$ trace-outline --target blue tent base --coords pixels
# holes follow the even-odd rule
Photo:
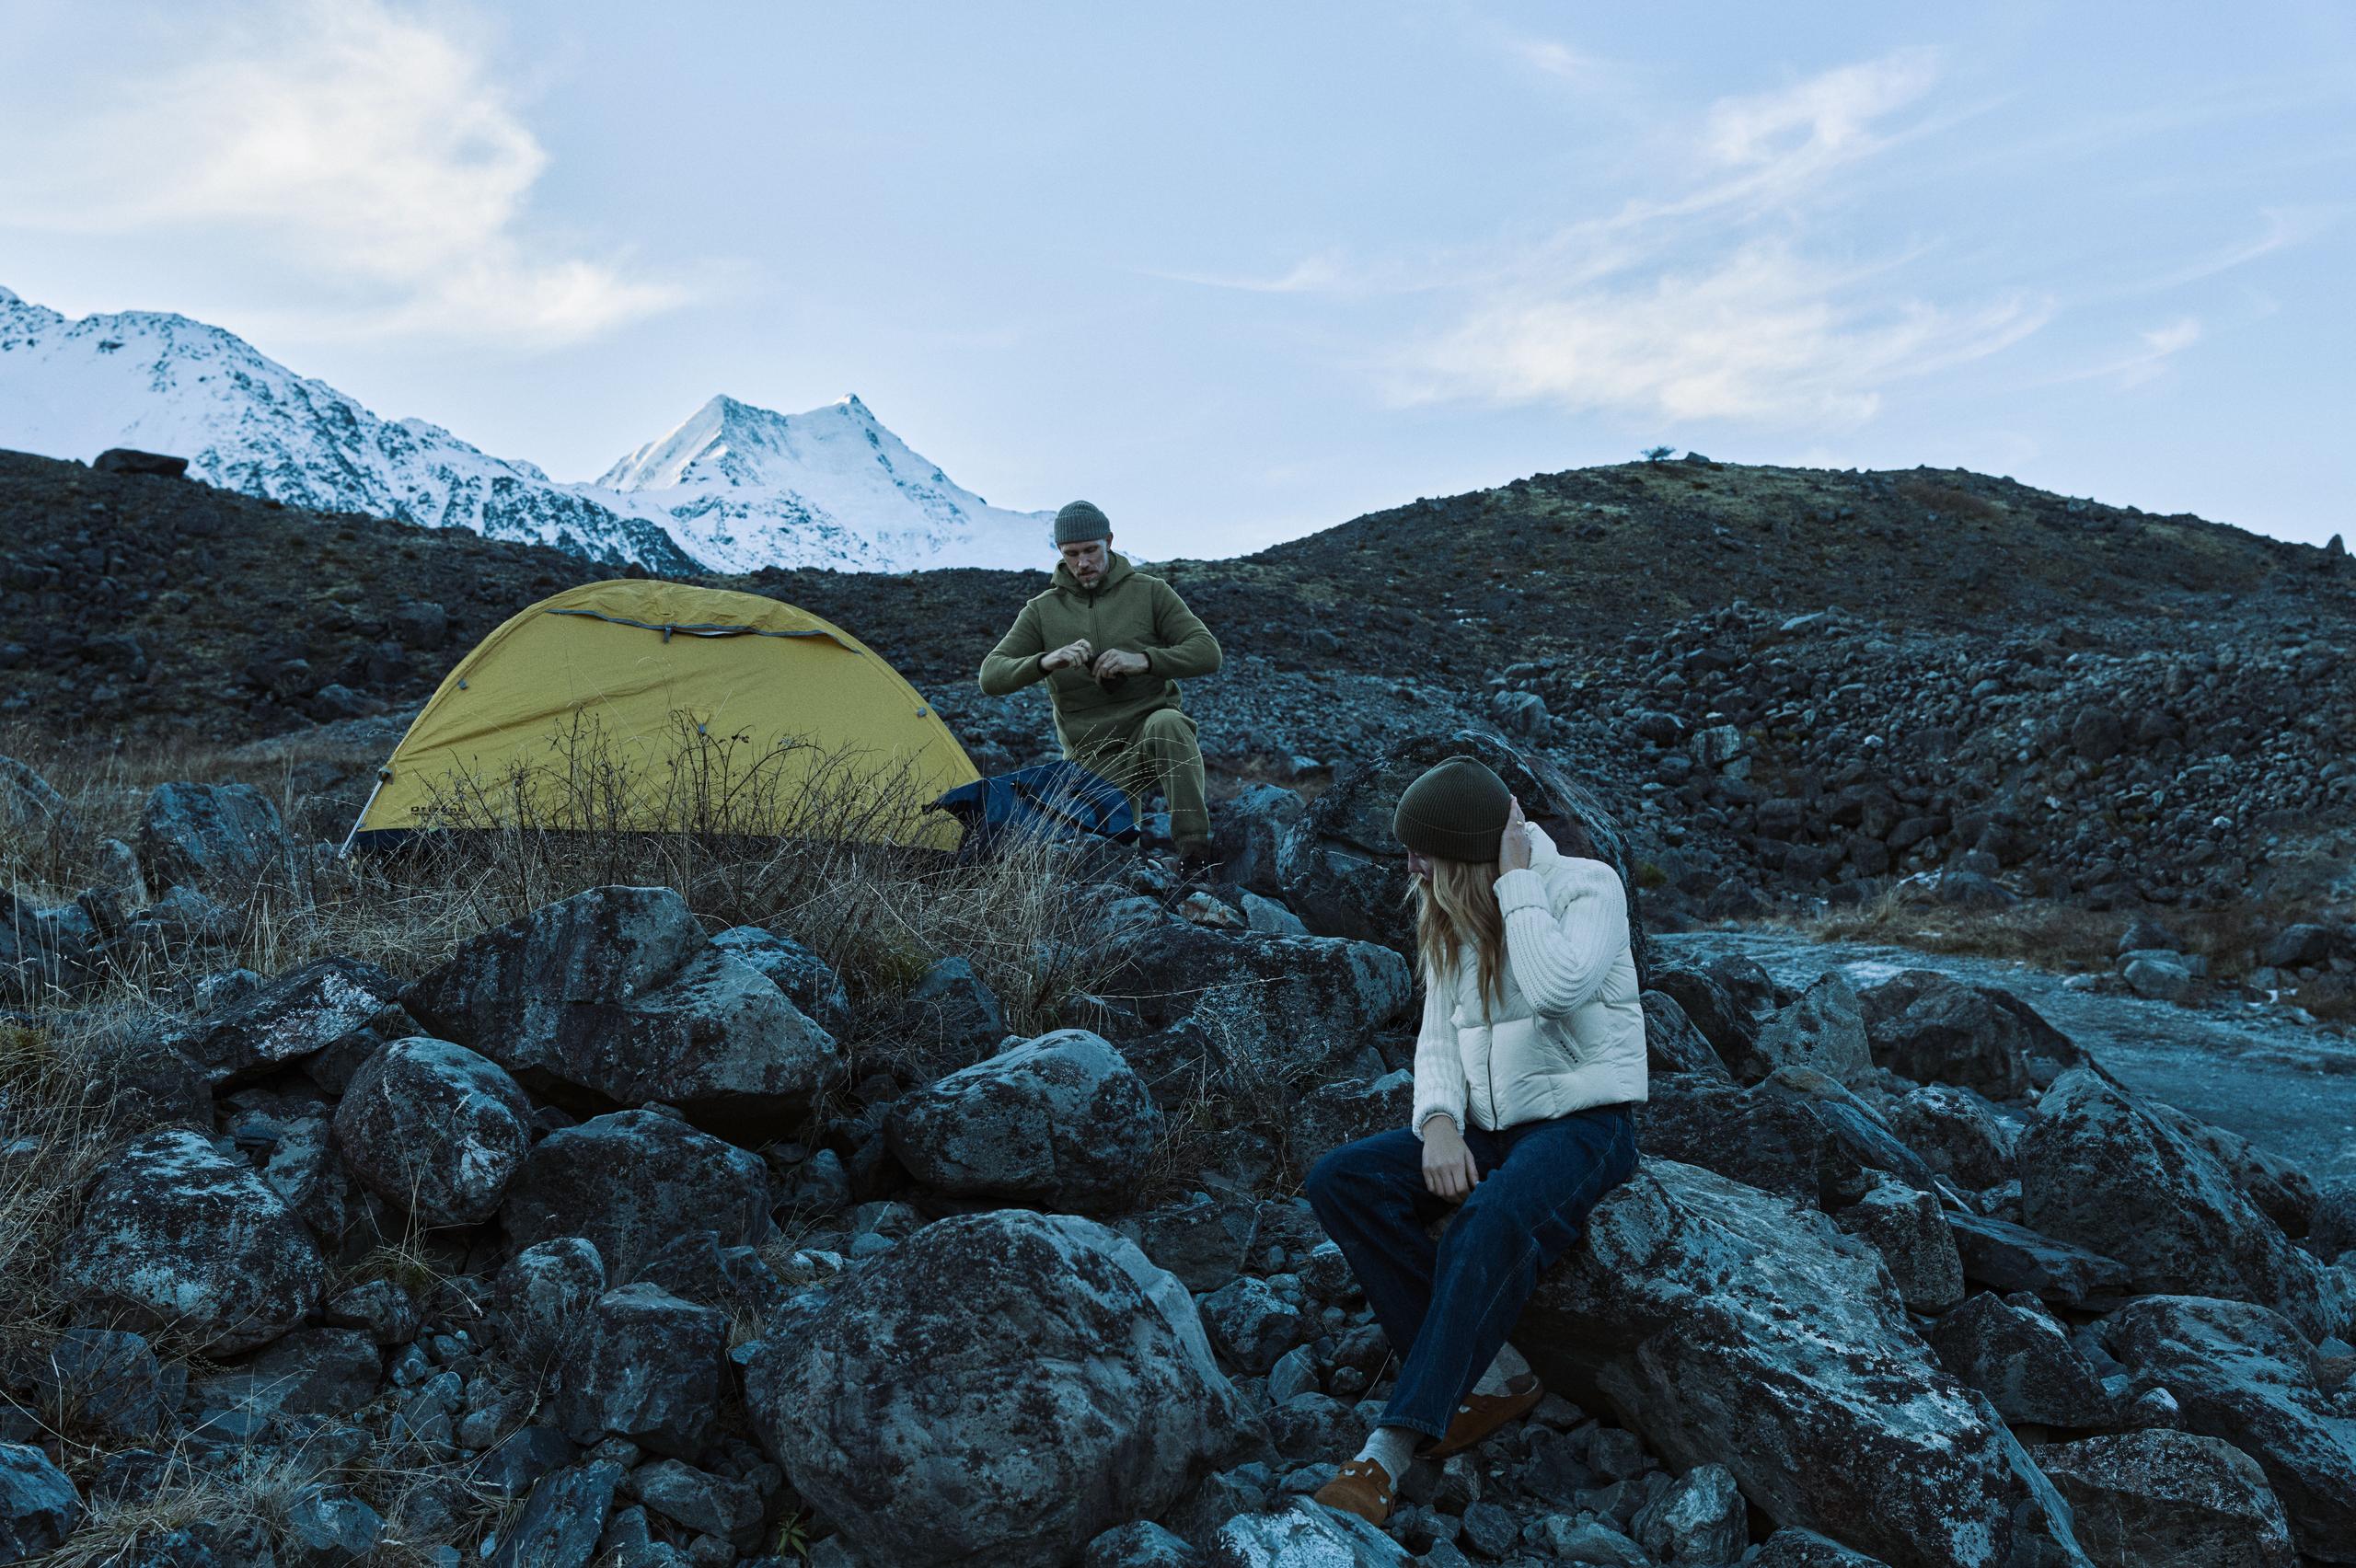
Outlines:
[[[1058,843],[1108,842],[1133,845],[1141,836],[1129,795],[1110,780],[1079,764],[1062,760],[986,778],[944,792],[932,807],[957,817],[965,828],[961,854],[985,856],[1011,840],[1043,840]]]

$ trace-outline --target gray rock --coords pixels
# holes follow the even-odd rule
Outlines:
[[[2079,1429],[2108,1424],[2114,1405],[2096,1372],[2073,1345],[2064,1327],[2041,1308],[2011,1304],[1992,1292],[1981,1292],[1933,1324],[1926,1334],[1942,1363],[1956,1376],[1985,1394],[2006,1421]]]
[[[1698,1466],[1678,1478],[1669,1488],[1637,1512],[1631,1526],[1635,1539],[1663,1568],[1716,1568],[1741,1556],[1748,1543],[1747,1507],[1730,1470],[1715,1463]]]
[[[2018,1144],[2025,1221],[2032,1228],[2113,1256],[2129,1268],[2137,1292],[2206,1295],[2257,1301],[2276,1308],[2315,1337],[2341,1332],[2350,1320],[2348,1284],[2295,1246],[2246,1197],[2222,1163],[2090,1068],[2064,1074],[2042,1097]]]
[[[1246,890],[1240,898],[1248,928],[1256,932],[1280,936],[1307,936],[1311,934],[1304,922],[1283,904]]]
[[[2341,940],[2330,926],[2303,921],[2284,927],[2267,940],[2260,952],[2258,962],[2265,966],[2281,969],[2327,963],[2341,944]]]
[[[2138,954],[2125,964],[2122,976],[2130,989],[2142,997],[2175,1002],[2184,1001],[2193,994],[2196,983],[2193,974],[2184,963],[2152,954]]]
[[[1117,1234],[1083,1218],[1006,1210],[939,1220],[848,1277],[787,1341],[772,1338],[747,1375],[746,1401],[756,1428],[799,1493],[864,1555],[907,1568],[970,1561],[1040,1568],[1068,1561],[1113,1524],[1158,1515],[1242,1435],[1246,1411],[1217,1365],[1184,1288]]]
[[[1510,1514],[1502,1506],[1493,1502],[1476,1500],[1466,1506],[1462,1514],[1462,1527],[1460,1539],[1471,1553],[1492,1560],[1504,1558],[1519,1542],[1519,1527]]]
[[[362,1330],[378,1345],[402,1345],[415,1340],[422,1324],[423,1314],[415,1297],[404,1286],[392,1279],[381,1278],[362,1281],[329,1299],[321,1309],[321,1316],[329,1325]]]
[[[2257,1460],[2286,1514],[2297,1550],[2328,1562],[2356,1562],[2356,1418],[2346,1413],[2316,1384],[2309,1344],[2282,1315],[2253,1304],[2190,1297],[2149,1297],[2123,1307],[2105,1326],[2104,1343],[2141,1387],[2163,1387],[2176,1399],[2185,1431],[2224,1440]]]
[[[262,1180],[302,1218],[325,1252],[333,1253],[349,1228],[365,1213],[365,1198],[335,1145],[330,1120],[323,1113],[301,1117],[290,1123],[271,1150],[261,1171]]]
[[[76,1429],[106,1435],[125,1443],[142,1443],[156,1436],[179,1406],[188,1379],[184,1366],[161,1364],[144,1336],[124,1331],[72,1327],[28,1355],[16,1370],[34,1410],[70,1411]]]
[[[60,1546],[77,1526],[84,1513],[81,1499],[71,1480],[37,1447],[17,1443],[0,1443],[0,1562],[13,1562],[40,1555]]]
[[[712,938],[713,945],[768,977],[797,1009],[831,1032],[838,1033],[851,1020],[849,995],[836,971],[815,952],[789,937],[758,927],[740,926],[722,931]]]
[[[964,958],[953,956],[936,961],[907,997],[901,1018],[903,1043],[925,1060],[953,1066],[973,1062],[997,1052],[1010,1032],[1000,1004]]]
[[[531,1104],[520,1087],[492,1061],[452,1042],[417,1036],[384,1046],[361,1066],[335,1112],[335,1134],[348,1165],[371,1190],[432,1227],[478,1224],[495,1214],[529,1147]]]
[[[1244,1249],[1254,1224],[1249,1205],[1195,1192],[1181,1204],[1122,1217],[1114,1227],[1138,1245],[1156,1266],[1173,1274],[1191,1292],[1214,1291],[1234,1279],[1242,1267]]]
[[[2068,1242],[2057,1240],[2010,1222],[1962,1210],[1948,1210],[1946,1215],[1969,1281],[2001,1291],[2027,1290],[2049,1302],[2075,1309],[2102,1310],[2118,1305],[2129,1294],[2130,1270],[2118,1261]]]
[[[1845,1085],[1858,1082],[1874,1067],[1862,1012],[1855,991],[1838,970],[1822,974],[1787,1008],[1767,1021],[1753,1044],[1752,1071],[1737,1068],[1737,1077],[1755,1079],[1785,1066],[1816,1068]]]
[[[1954,1236],[1937,1198],[1886,1178],[1855,1205],[1835,1215],[1841,1228],[1869,1241],[1880,1253],[1906,1305],[1916,1311],[1936,1315],[1957,1305],[1964,1297],[1964,1271]]]
[[[1278,890],[1277,858],[1283,838],[1307,814],[1308,805],[1299,794],[1274,784],[1255,784],[1247,786],[1220,806],[1213,820],[1212,839],[1228,880],[1260,894],[1275,894]]]
[[[322,1566],[363,1562],[374,1552],[386,1528],[382,1517],[364,1501],[341,1489],[315,1483],[301,1490],[285,1507],[283,1536],[296,1562]]]
[[[2148,1113],[2204,1150],[2223,1166],[2245,1195],[2288,1236],[2304,1237],[2312,1229],[2322,1193],[2316,1182],[2292,1162],[2235,1133],[2202,1121],[2163,1102],[2146,1100],[2140,1102]]]
[[[561,1237],[585,1237],[595,1245],[610,1284],[627,1284],[651,1253],[685,1230],[713,1229],[723,1246],[759,1244],[769,1232],[767,1170],[758,1158],[669,1116],[648,1111],[626,1111],[598,1117],[550,1134],[534,1147],[508,1190],[501,1215],[507,1235],[518,1248]]]
[[[1316,1359],[1309,1345],[1299,1345],[1285,1353],[1268,1371],[1267,1391],[1271,1405],[1280,1406],[1297,1395],[1318,1391]]]
[[[1203,1555],[1207,1568],[1405,1568],[1414,1562],[1400,1544],[1356,1516],[1298,1500],[1279,1513],[1239,1515],[1224,1524],[1211,1539]]]
[[[1629,1182],[1607,1195],[1588,1217],[1588,1242],[1544,1279],[1526,1309],[1515,1342],[1551,1385],[1595,1388],[1672,1468],[1726,1463],[1748,1496],[1779,1523],[1817,1528],[1835,1521],[1862,1543],[1918,1564],[1958,1565],[2008,1560],[2073,1562],[2066,1514],[2018,1444],[1978,1396],[1940,1369],[1912,1329],[1877,1255],[1819,1215],[1700,1170],[1648,1158]]]
[[[1749,1059],[1760,1029],[1775,1009],[1773,982],[1755,961],[1738,954],[1714,954],[1698,965],[1665,964],[1653,973],[1649,985],[1675,1001],[1727,1068]]]
[[[1695,1025],[1674,997],[1662,990],[1651,989],[1642,992],[1649,1075],[1692,1074],[1720,1080],[1728,1080],[1732,1075],[1709,1041]]]
[[[537,1242],[524,1248],[502,1267],[494,1284],[493,1316],[507,1342],[527,1363],[537,1364],[572,1341],[595,1301],[606,1293],[608,1282],[604,1263],[595,1244],[586,1238],[567,1236]]]
[[[1332,1464],[1355,1453],[1364,1441],[1368,1427],[1353,1407],[1322,1392],[1306,1390],[1274,1404],[1262,1417],[1271,1441],[1287,1464]]]
[[[403,1004],[432,1033],[474,1048],[509,1070],[527,1090],[582,1110],[664,1102],[722,1130],[750,1124],[765,1131],[803,1110],[841,1075],[842,1060],[832,1036],[799,1010],[766,975],[710,942],[679,894],[671,889],[613,886],[592,889],[461,943],[449,963],[405,989]]]
[[[2040,1055],[2071,1061],[2077,1048],[2026,1004],[1997,988],[1972,986],[1934,971],[1908,971],[1873,989],[1878,995],[1864,1003],[1875,1064],[1918,1082],[1959,1085],[2000,1101],[2020,1100],[2030,1088],[2030,1058]]]
[[[1946,1084],[1923,1084],[1885,1103],[1882,1117],[1895,1135],[1919,1154],[1931,1170],[1972,1189],[1981,1189],[2018,1179],[2014,1151],[2015,1129],[1997,1114],[1990,1101],[1974,1090]]]
[[[1107,1530],[1089,1542],[1081,1561],[1081,1568],[1195,1568],[1200,1559],[1190,1544],[1160,1525],[1148,1521],[1134,1521]]]
[[[156,786],[144,805],[136,847],[142,880],[153,894],[184,886],[235,909],[266,891],[307,899],[309,882],[306,868],[287,836],[278,809],[259,790],[246,783],[202,784],[177,782]]]
[[[1761,1093],[1801,1100],[1832,1135],[1848,1162],[1854,1162],[1856,1172],[1843,1172],[1843,1182],[1851,1187],[1871,1180],[1869,1172],[1886,1172],[1919,1192],[1934,1193],[1939,1189],[1934,1174],[1920,1156],[1903,1143],[1867,1102],[1830,1075],[1807,1067],[1788,1066],[1776,1068],[1759,1087]]]
[[[490,1559],[491,1568],[588,1568],[624,1471],[622,1466],[599,1459],[549,1472],[535,1485],[523,1508],[502,1533]]]
[[[1537,1541],[1552,1562],[1593,1564],[1600,1568],[1653,1568],[1642,1549],[1632,1539],[1598,1518],[1575,1518],[1557,1514],[1546,1516],[1539,1522]]]
[[[764,1511],[762,1496],[750,1482],[711,1474],[675,1458],[664,1458],[637,1466],[624,1480],[623,1493],[643,1503],[650,1511],[687,1528],[745,1547],[752,1545]]]
[[[1411,1069],[1403,1068],[1376,1078],[1345,1078],[1320,1084],[1304,1094],[1293,1108],[1287,1139],[1294,1167],[1304,1171],[1330,1152],[1345,1144],[1407,1124],[1414,1102],[1414,1078]]]
[[[1162,1117],[1140,1078],[1107,1041],[1085,1030],[1062,1030],[1024,1042],[895,1101],[887,1123],[891,1149],[906,1169],[925,1185],[956,1194],[1005,1198],[1076,1213],[1123,1208],[1141,1180],[1160,1137]]]
[[[1807,1099],[1692,1076],[1649,1083],[1648,1099],[1636,1109],[1639,1148],[1671,1160],[1696,1165],[1751,1186],[1812,1205],[1848,1190],[1852,1195],[1864,1191],[1855,1162]]]
[[[218,1355],[265,1344],[302,1320],[323,1295],[325,1262],[303,1223],[245,1162],[219,1155],[208,1139],[191,1131],[165,1130],[136,1137],[99,1178],[63,1250],[59,1281],[84,1309]]]
[[[173,1043],[198,1064],[215,1090],[259,1079],[322,1050],[398,1006],[398,986],[390,974],[375,964],[334,955],[287,972]]]
[[[557,1415],[567,1435],[585,1447],[607,1436],[621,1436],[645,1449],[683,1458],[698,1457],[718,1431],[722,1390],[727,1382],[728,1319],[719,1310],[685,1302],[652,1285],[641,1283],[606,1292],[590,1310],[560,1371]]]
[[[2214,1438],[2170,1431],[2142,1431],[2041,1447],[2038,1465],[2073,1507],[2081,1543],[2100,1568],[2295,1568],[2297,1559],[2286,1517],[2260,1467],[2240,1449]]]
[[[274,1413],[342,1415],[356,1411],[376,1395],[385,1378],[384,1356],[375,1343],[363,1332],[341,1328],[297,1330],[268,1344],[234,1376],[244,1390],[237,1402]]]
[[[1215,1343],[1234,1363],[1251,1372],[1265,1373],[1302,1337],[1304,1319],[1298,1305],[1278,1296],[1263,1278],[1244,1274],[1202,1299],[1201,1313]]]
[[[518,1428],[485,1453],[468,1477],[470,1482],[505,1497],[521,1497],[542,1477],[571,1462],[576,1451],[575,1446],[554,1426],[533,1425]]]
[[[1751,1568],[1888,1568],[1881,1560],[1855,1551],[1815,1531],[1794,1528],[1776,1529],[1768,1539]]]

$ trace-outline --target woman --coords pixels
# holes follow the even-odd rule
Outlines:
[[[1645,1032],[1622,883],[1583,840],[1567,855],[1523,815],[1503,779],[1475,758],[1455,755],[1433,767],[1402,794],[1392,829],[1408,852],[1426,997],[1415,1058],[1415,1100],[1410,1126],[1347,1144],[1319,1161],[1308,1179],[1310,1203],[1350,1264],[1402,1364],[1396,1386],[1369,1442],[1315,1497],[1380,1525],[1389,1516],[1397,1482],[1426,1438],[1436,1458],[1467,1447],[1534,1406],[1543,1392],[1528,1372],[1507,1377],[1500,1356],[1520,1309],[1544,1271],[1579,1236],[1588,1209],[1635,1166],[1633,1105],[1646,1097]],[[1436,1246],[1426,1227],[1451,1205],[1461,1205]]]

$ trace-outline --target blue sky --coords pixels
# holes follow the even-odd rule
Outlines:
[[[2356,533],[2356,8],[2336,4],[1590,6],[1442,4],[847,6],[337,0],[176,6],[12,0],[10,93],[0,98],[0,282],[64,311],[170,308],[225,326],[389,416],[422,415],[489,450],[588,478],[720,391],[791,412],[855,391],[907,441],[997,504],[1041,508],[1088,495],[1148,554],[1226,554],[1340,522],[1364,510],[1672,445],[1738,461],[1871,467],[1962,466],[2154,512],[2187,511],[2295,539]]]

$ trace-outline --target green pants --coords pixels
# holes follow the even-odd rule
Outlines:
[[[1176,709],[1162,709],[1145,714],[1129,733],[1095,737],[1085,749],[1067,748],[1067,757],[1094,770],[1127,791],[1142,817],[1148,796],[1158,787],[1170,809],[1172,839],[1181,844],[1208,839],[1205,767],[1197,744],[1195,721]]]

